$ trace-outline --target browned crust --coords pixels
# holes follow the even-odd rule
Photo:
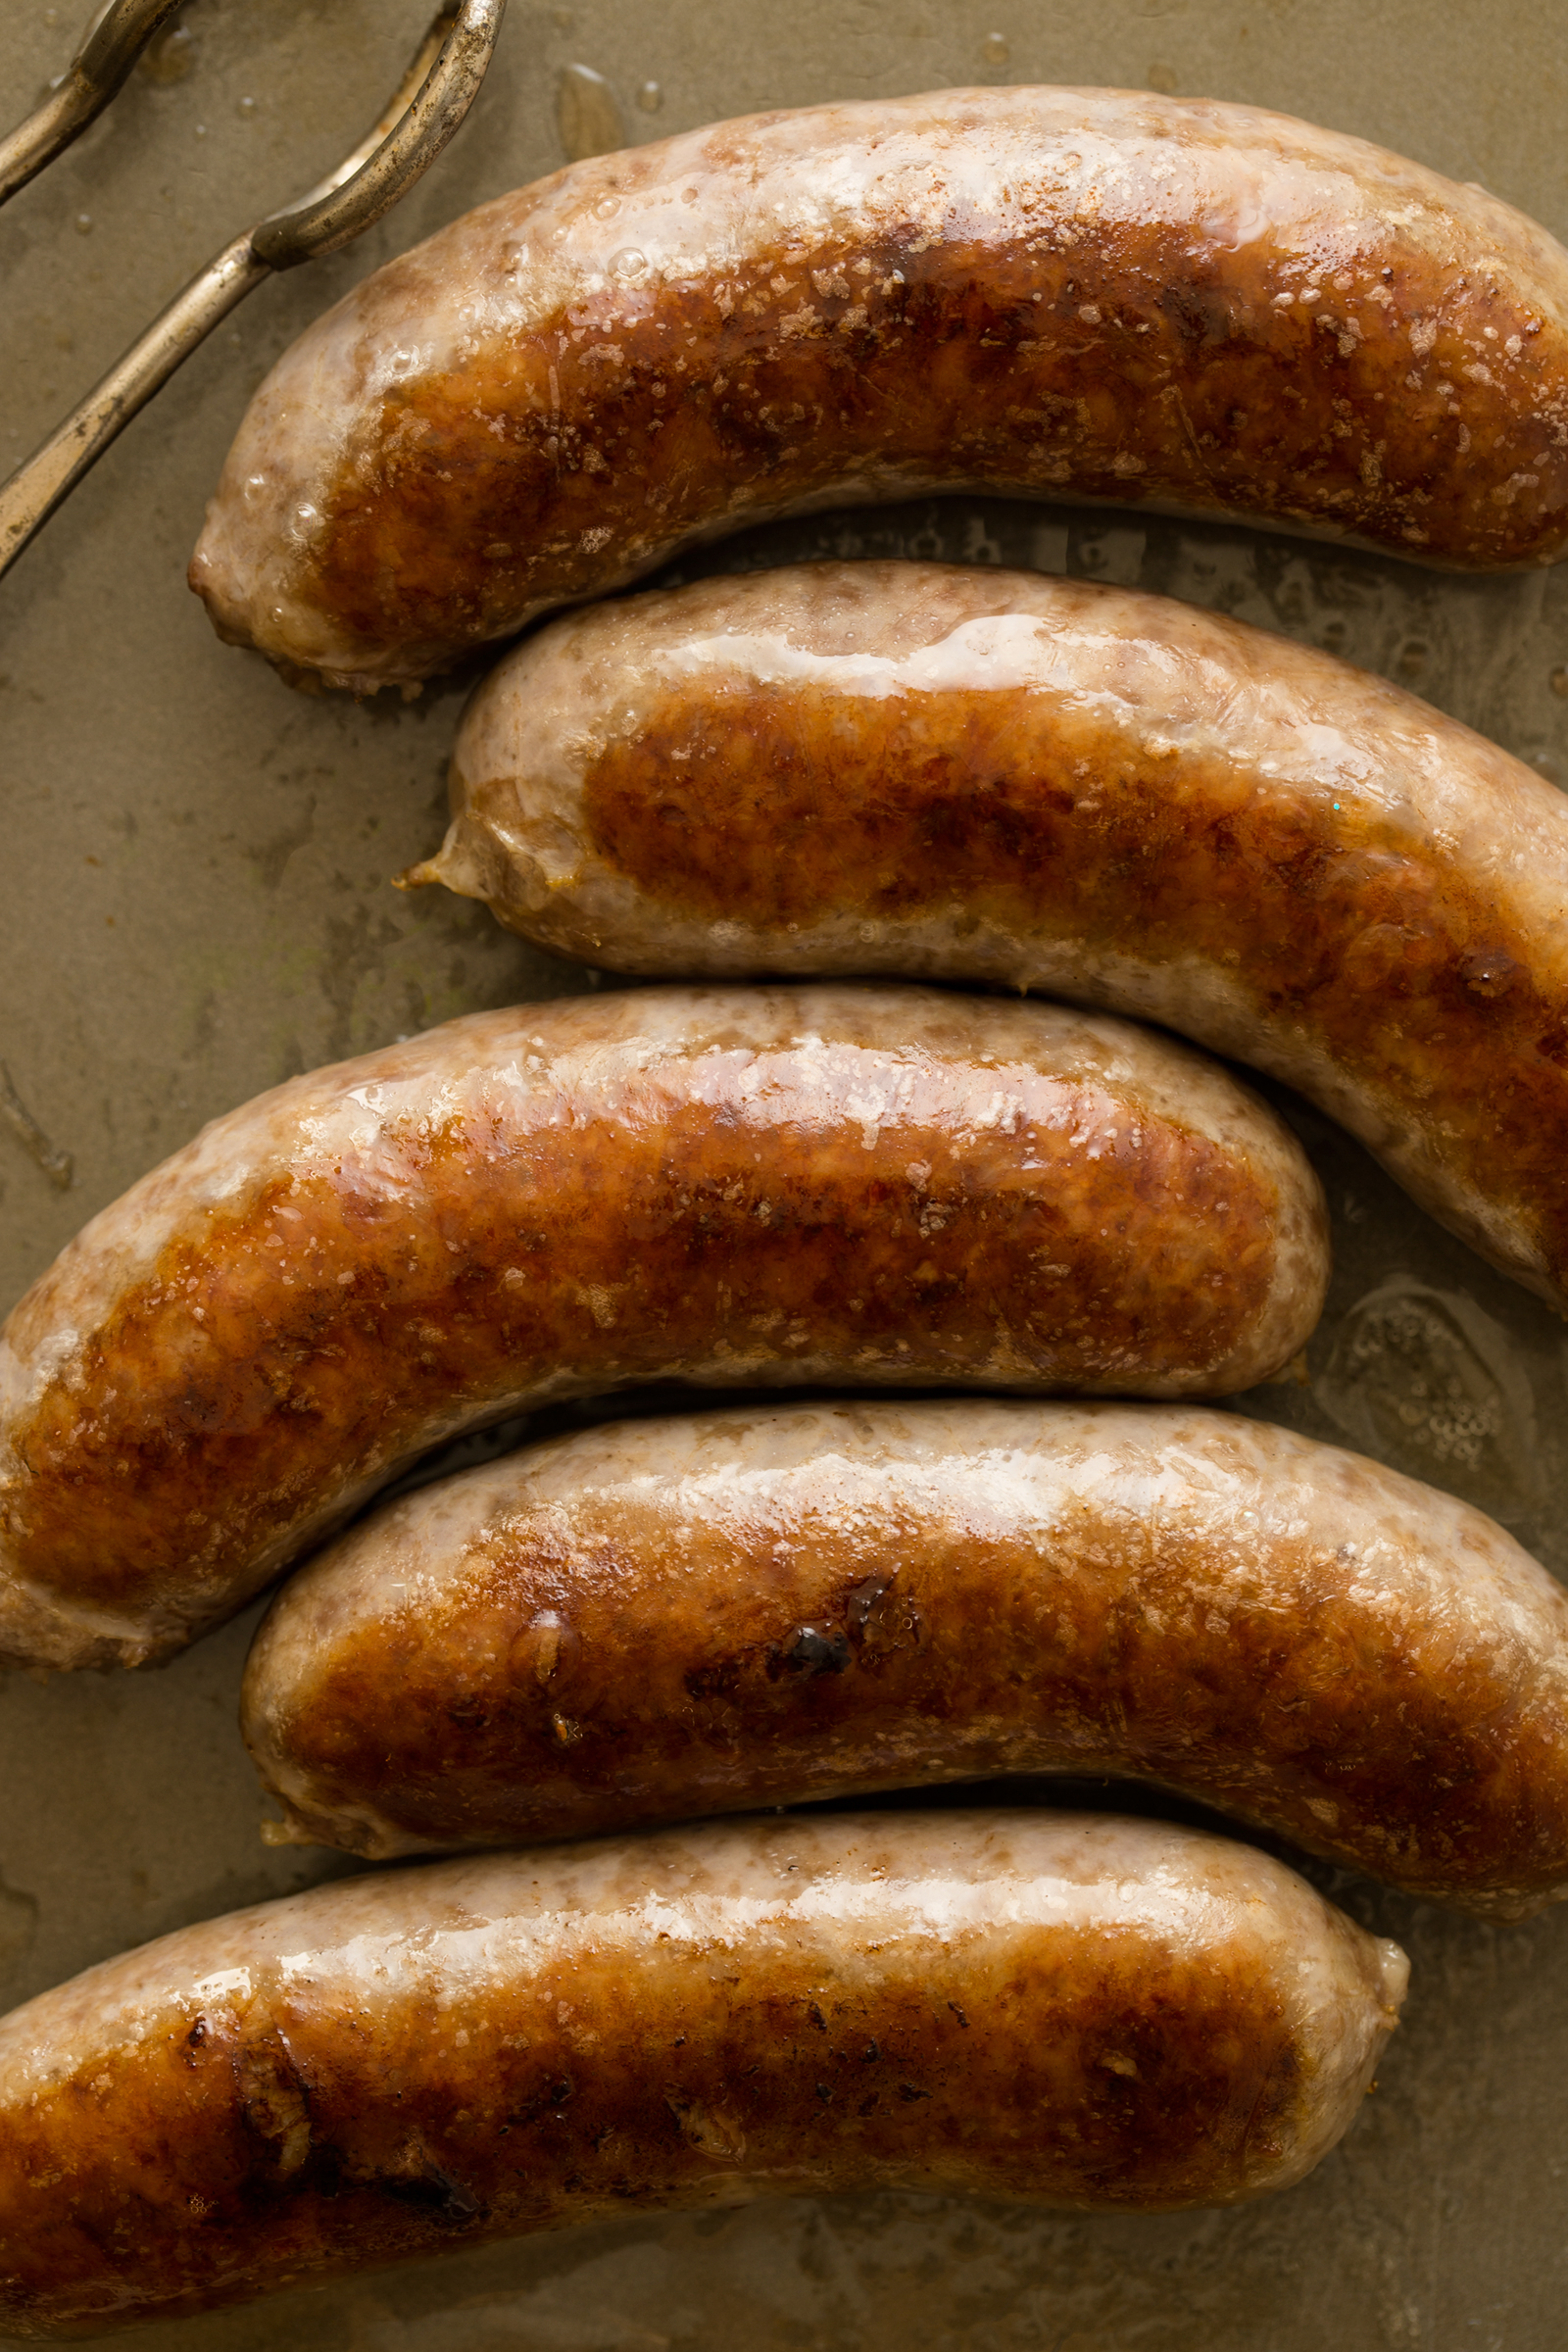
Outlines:
[[[1309,1525],[1224,1456],[1225,1425],[1183,1413],[1162,1461],[1157,1411],[1143,1442],[1119,1413],[1099,1440],[1118,1480],[1115,1503],[1051,1528],[1005,1523],[982,1465],[906,1477],[892,1439],[885,1505],[845,1507],[828,1428],[819,1475],[747,1486],[744,1422],[704,1471],[728,1458],[735,1487],[643,1495],[605,1488],[597,1450],[582,1501],[509,1502],[487,1471],[482,1524],[453,1487],[449,1544],[416,1538],[418,1604],[331,1613],[328,1579],[393,1584],[424,1496],[368,1523],[278,1602],[252,1651],[244,1702],[247,1736],[265,1784],[305,1835],[371,1853],[575,1836],[654,1821],[1019,1771],[1126,1776],[1175,1788],[1413,1893],[1515,1916],[1562,1893],[1568,1879],[1568,1599],[1541,1573],[1528,1596],[1490,1589],[1453,1529],[1432,1528],[1430,1559],[1414,1549],[1422,1491],[1372,1465],[1293,1440],[1279,1478],[1309,1482],[1314,1451],[1343,1506],[1335,1548],[1332,1507]],[[1142,1517],[1128,1512],[1120,1475],[1171,1494]],[[1366,1537],[1383,1511],[1383,1559],[1368,1561]],[[1191,1455],[1207,1447],[1201,1485],[1185,1488]]]
[[[376,274],[280,365],[243,429],[191,575],[224,632],[356,686],[425,675],[544,611],[643,574],[680,546],[772,513],[945,486],[1237,515],[1482,571],[1554,562],[1568,526],[1568,269],[1549,237],[1507,208],[1365,144],[1249,109],[1105,91],[964,91],[760,117],[576,167],[474,213]]]
[[[1554,1300],[1568,1292],[1568,994],[1502,898],[1451,849],[1356,800],[1305,793],[1231,754],[1138,737],[1068,699],[1017,688],[873,697],[726,679],[722,694],[668,693],[594,756],[582,779],[584,822],[593,850],[662,910],[745,926],[787,966],[802,955],[791,934],[864,917],[892,925],[946,921],[954,939],[940,968],[964,971],[963,936],[1015,940],[1018,971],[1042,946],[1080,945],[1087,955],[1076,995],[1125,1003],[1125,992],[1096,986],[1096,958],[1212,967],[1252,999],[1265,1065],[1273,1037],[1351,1074],[1370,1103],[1397,1106],[1435,1138],[1453,1183],[1484,1200],[1504,1191],[1510,1213],[1536,1244]],[[909,967],[895,933],[859,950],[810,957],[810,969]],[[541,918],[505,908],[521,929],[538,931]],[[1209,1030],[1205,1042],[1242,1051],[1241,1040]]]
[[[1105,1934],[1092,1952],[1039,1934],[997,1955],[992,1971],[910,1972],[872,2000],[824,1984],[817,1954],[731,1955],[723,1973],[633,1984],[616,1949],[548,1972],[474,2021],[462,2058],[434,2001],[415,2001],[363,2034],[332,2000],[276,1999],[255,2038],[206,2027],[197,2003],[146,2047],[103,2060],[0,2122],[0,2309],[9,2327],[81,2312],[83,2328],[199,2310],[275,2287],[561,2224],[723,2201],[722,2157],[740,2147],[782,2187],[823,2191],[889,2184],[1134,2212],[1229,2199],[1252,2158],[1279,2147],[1303,2098],[1298,2050],[1276,1987],[1255,1976],[1251,1955],[1152,1949],[1147,1936]],[[72,2183],[65,2199],[26,2198],[22,2189],[66,2159]],[[310,2148],[299,2172],[288,2172],[291,2129]]]
[[[1241,252],[1213,250],[1187,220],[1118,227],[1101,243],[997,245],[962,232],[921,252],[897,235],[829,249],[811,267],[829,284],[808,334],[785,324],[803,301],[787,241],[744,258],[717,301],[711,285],[667,286],[641,305],[614,286],[581,296],[546,332],[388,396],[363,424],[330,492],[310,596],[354,637],[422,649],[508,635],[519,612],[581,599],[730,514],[795,509],[872,472],[891,496],[927,483],[1264,518],[1488,571],[1555,561],[1568,515],[1568,453],[1536,412],[1541,380],[1568,381],[1566,339],[1487,277],[1459,277],[1393,233],[1350,298],[1330,291],[1310,314],[1273,307],[1289,256],[1266,237]],[[1485,390],[1466,381],[1477,337],[1495,348],[1530,337]],[[1408,324],[1424,319],[1436,340],[1413,384]],[[1524,474],[1529,484],[1501,499],[1496,485]],[[615,363],[581,356],[612,344]]]
[[[280,2286],[569,2222],[735,2201],[761,2193],[884,2185],[998,2195],[1104,2211],[1226,2203],[1301,2170],[1347,2121],[1362,2060],[1395,2023],[1372,1941],[1298,1888],[1310,1966],[1338,1978],[1344,2018],[1307,2020],[1265,1884],[1257,1920],[1221,1887],[1208,1920],[1138,1885],[1129,1922],[994,1913],[983,1886],[949,1935],[896,1934],[857,1953],[807,1918],[748,1938],[717,1893],[710,1935],[693,1934],[682,1888],[668,1891],[681,1935],[658,1938],[647,1919],[606,1914],[592,1938],[568,1933],[558,1951],[522,1937],[514,1966],[466,1968],[440,1948],[451,1915],[422,1938],[412,1911],[387,1955],[320,1942],[301,1917],[299,1961],[251,1965],[247,1983],[177,1985],[132,2021],[113,1998],[78,2037],[79,2060],[0,2108],[0,2320],[25,2335],[75,2333],[229,2303]],[[1148,1873],[1161,1858],[1153,1833],[1127,1863]],[[995,1816],[954,1817],[980,1844]],[[666,1882],[651,1842],[651,1886]]]
[[[7,1569],[45,1592],[145,1619],[144,1655],[226,1615],[331,1516],[434,1439],[534,1398],[683,1375],[706,1381],[939,1383],[1125,1393],[1218,1389],[1261,1375],[1247,1350],[1278,1315],[1280,1192],[1263,1157],[1151,1115],[1115,1089],[964,1057],[937,1042],[945,1000],[909,991],[910,1054],[869,1053],[830,1085],[807,1047],[778,1053],[755,1100],[745,1054],[717,1081],[706,1060],[669,1058],[658,1086],[607,1104],[567,1099],[550,1078],[481,1114],[409,1110],[379,1135],[373,1179],[350,1163],[323,1173],[300,1140],[261,1162],[234,1200],[189,1211],[146,1272],[117,1288],[57,1372],[4,1432],[18,1468],[0,1491]],[[48,1345],[51,1275],[13,1316],[18,1348]],[[897,1117],[867,1129],[856,1091],[869,1076],[903,1099]],[[1292,1300],[1279,1327],[1289,1350],[1315,1305]],[[372,1055],[343,1068],[338,1095],[377,1074]],[[778,1102],[798,1090],[799,1122],[780,1123]]]

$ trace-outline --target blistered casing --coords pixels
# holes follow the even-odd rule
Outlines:
[[[0,1335],[0,1656],[44,1665],[141,1663],[224,1618],[422,1449],[530,1404],[666,1377],[702,1384],[955,1385],[1116,1394],[1215,1395],[1248,1387],[1298,1352],[1319,1316],[1329,1269],[1322,1189],[1285,1124],[1214,1064],[1155,1033],[1062,1007],[844,987],[639,990],[477,1015],[290,1082],[217,1121],[93,1221],[23,1298]]]
[[[1284,1429],[1200,1407],[930,1399],[738,1408],[596,1428],[424,1488],[374,1513],[290,1580],[262,1625],[246,1672],[242,1723],[258,1770],[294,1835],[380,1857],[463,1844],[570,1836],[647,1822],[1017,1772],[1137,1778],[1184,1793],[1422,1896],[1515,1916],[1568,1892],[1568,1595],[1502,1529],[1471,1507],[1373,1462]]]
[[[1406,1963],[1269,1857],[1197,1832],[1102,1816],[974,1813],[783,1819],[366,1876],[181,1932],[90,1971],[0,2023],[0,2328],[26,2337],[101,2330],[464,2243],[597,2217],[882,2184],[1116,2211],[1232,2203],[1298,2180],[1349,2125],[1405,1992]]]
[[[1156,596],[1030,574],[914,563],[806,565],[649,595],[558,621],[502,663],[473,698],[454,751],[454,819],[441,854],[413,874],[487,900],[503,921],[554,950],[629,973],[885,973],[1015,984],[1150,1017],[1291,1083],[1357,1135],[1427,1210],[1560,1310],[1568,1303],[1568,799],[1523,763],[1402,690],[1311,649]]]
[[[190,571],[222,635],[357,690],[426,676],[545,611],[639,576],[685,545],[783,512],[956,487],[1246,517],[1482,571],[1554,562],[1568,520],[1568,256],[1544,230],[1495,198],[1365,143],[1256,109],[1142,92],[989,87],[754,116],[582,163],[473,212],[368,278],[297,341],[256,394],[225,465]]]

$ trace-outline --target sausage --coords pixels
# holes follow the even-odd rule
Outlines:
[[[1438,1220],[1562,1311],[1568,1293],[1568,800],[1523,764],[1409,695],[1317,652],[1157,597],[1028,574],[916,564],[871,563],[799,567],[654,594],[556,622],[501,664],[471,702],[455,747],[452,826],[440,856],[408,876],[488,899],[501,920],[547,947],[626,972],[903,973],[1023,985],[1153,1018],[1292,1084],[1352,1131]]]
[[[91,1223],[16,1308],[0,1337],[0,1657],[50,1666],[142,1663],[224,1618],[422,1449],[531,1404],[658,1378],[709,1383],[926,1385],[1217,1395],[1266,1377],[1300,1348],[1320,1314],[1329,1266],[1322,1190],[1288,1129],[1226,1074],[1174,1042],[1096,1015],[908,989],[824,989],[635,991],[477,1015],[289,1083],[219,1120]]]
[[[0,2025],[0,2325],[24,2336],[164,2317],[440,2248],[588,2219],[874,2185],[999,2196],[1085,2210],[1157,2210],[1237,2202],[1299,2180],[1349,2126],[1403,1997],[1408,1965],[1272,1858],[1195,1830],[1091,1815],[973,1813],[773,1819],[361,1877],[165,1936],[34,2000]]]
[[[374,1514],[287,1584],[258,1633],[245,1675],[241,1727],[289,1837],[381,1857],[471,1843],[558,1838],[692,1815],[1018,1772],[1136,1777],[1197,1798],[1408,1892],[1512,1917],[1568,1894],[1568,1594],[1498,1527],[1476,1510],[1372,1462],[1275,1427],[1200,1407],[961,1401],[741,1407],[592,1430],[423,1489]]]
[[[368,278],[285,353],[251,404],[223,470],[189,574],[222,636],[356,691],[425,677],[546,612],[644,574],[684,547],[781,513],[956,487],[1246,518],[1482,572],[1555,562],[1568,536],[1568,255],[1509,206],[1363,142],[1254,109],[1136,92],[994,87],[772,113],[582,163],[479,209]]]

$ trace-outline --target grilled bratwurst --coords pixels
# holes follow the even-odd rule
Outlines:
[[[1017,1772],[1135,1777],[1178,1790],[1419,1895],[1514,1916],[1568,1893],[1568,1594],[1498,1527],[1472,1508],[1370,1461],[1269,1425],[1192,1406],[893,1400],[713,1411],[592,1430],[423,1489],[376,1513],[289,1581],[258,1633],[246,1676],[242,1719],[253,1758],[296,1836],[381,1857],[444,1846],[571,1836],[657,1820]]]
[[[626,972],[891,973],[1024,985],[1152,1018],[1290,1082],[1352,1131],[1434,1216],[1560,1309],[1568,1302],[1568,799],[1505,753],[1399,690],[1314,651],[1157,597],[1021,573],[881,562],[799,567],[642,597],[556,622],[500,666],[472,701],[455,748],[453,824],[441,856],[414,874],[488,900],[502,920],[547,947]]]
[[[1189,1830],[1111,1818],[982,1813],[764,1821],[363,1877],[169,1936],[31,2002],[0,2025],[0,2328],[26,2336],[100,2329],[565,2222],[880,2184],[1118,2211],[1230,2203],[1295,2182],[1350,2124],[1405,1990],[1403,1952],[1362,1932],[1278,1862]]]
[[[644,574],[683,546],[783,512],[957,487],[1242,517],[1353,540],[1437,564],[1495,570],[1554,562],[1568,533],[1568,255],[1509,206],[1363,142],[1250,108],[1116,91],[994,87],[762,115],[586,162],[483,207],[373,274],[296,342],[258,392],[230,453],[190,570],[222,635],[359,690],[424,677],[545,612]]]
[[[1298,1351],[1319,1317],[1329,1265],[1321,1189],[1290,1132],[1222,1071],[1170,1040],[1103,1017],[911,989],[641,990],[478,1015],[286,1084],[216,1122],[90,1224],[17,1307],[0,1338],[0,1656],[46,1665],[131,1664],[169,1652],[230,1613],[422,1449],[525,1405],[663,1377],[717,1384],[937,1385],[1165,1396],[1227,1394],[1266,1376]]]

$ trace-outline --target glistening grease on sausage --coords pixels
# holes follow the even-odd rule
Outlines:
[[[656,1820],[1022,1771],[1138,1777],[1194,1796],[1413,1893],[1514,1916],[1568,1893],[1568,1595],[1499,1528],[1470,1507],[1364,1459],[1239,1415],[1182,1407],[929,1401],[739,1408],[594,1430],[424,1489],[377,1513],[289,1582],[257,1636],[245,1681],[242,1724],[263,1780],[299,1835],[381,1857],[445,1845],[570,1836]]]
[[[1508,205],[1362,142],[1247,107],[1111,91],[995,87],[758,116],[580,164],[467,216],[371,276],[299,339],[256,395],[229,457],[190,571],[223,636],[359,690],[425,676],[546,611],[644,574],[682,546],[781,512],[960,486],[1253,518],[1483,571],[1554,562],[1568,533],[1568,255]]]
[[[1320,1313],[1329,1265],[1322,1193],[1294,1137],[1230,1076],[1173,1041],[1099,1016],[907,988],[637,991],[478,1015],[284,1085],[215,1123],[90,1224],[17,1307],[0,1337],[0,1656],[56,1666],[141,1662],[222,1619],[422,1448],[528,1404],[662,1377],[722,1384],[961,1385],[1163,1396],[1227,1394],[1268,1375],[1301,1347]]]
[[[502,920],[550,948],[623,971],[892,973],[1014,983],[1148,1016],[1290,1082],[1349,1128],[1440,1221],[1561,1310],[1568,1302],[1568,799],[1494,746],[1398,689],[1307,648],[1155,596],[991,569],[876,563],[805,566],[647,596],[556,622],[499,667],[469,705],[453,761],[455,818],[442,854],[414,874],[488,900]]]
[[[1298,2180],[1348,2128],[1403,1997],[1407,1965],[1271,1858],[1194,1831],[1096,1816],[976,1813],[765,1821],[364,1877],[172,1935],[45,1994],[0,2024],[0,2327],[29,2336],[99,2329],[564,2222],[878,2185],[1123,2211],[1233,2203]]]

